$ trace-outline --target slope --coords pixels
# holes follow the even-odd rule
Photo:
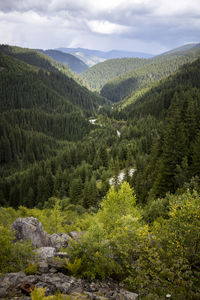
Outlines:
[[[76,73],[80,73],[83,72],[88,69],[88,66],[81,60],[75,56],[71,54],[62,52],[57,50],[53,50],[52,49],[48,50],[38,50],[41,52],[45,54],[53,59],[58,62],[66,65],[69,66],[72,71]]]
[[[58,150],[63,148],[67,141],[74,141],[79,140],[92,129],[92,125],[87,121],[86,115],[94,114],[100,104],[102,103],[100,98],[96,96],[86,89],[78,85],[73,79],[66,76],[58,71],[47,71],[25,63],[24,62],[0,52],[0,145],[0,160],[1,172],[9,171],[9,168],[15,168],[24,167],[29,164],[55,154]]]
[[[79,106],[83,109],[88,110],[96,110],[101,103],[105,102],[103,98],[92,93],[84,87],[79,85],[75,77],[74,79],[75,74],[73,74],[67,66],[58,63],[46,55],[35,50],[5,45],[0,45],[0,52],[4,53],[12,57],[14,57],[28,64],[42,69],[49,72],[50,70],[49,76],[45,76],[45,81],[51,86],[56,89],[56,91],[63,95],[68,97],[68,100],[74,104]],[[79,84],[81,81],[79,79]]]
[[[198,58],[200,55],[200,47],[195,47],[187,51],[178,51],[171,53],[158,56],[149,60],[147,64],[136,70],[121,75],[113,79],[103,86],[101,91],[101,95],[105,97],[114,102],[119,101],[138,91],[143,88],[145,88],[161,79],[170,75],[177,71],[181,65],[191,62]]]
[[[174,193],[178,190],[182,191],[184,188],[197,186],[199,181],[200,175],[199,153],[200,141],[199,124],[200,112],[200,58],[191,64],[184,65],[176,74],[161,82],[155,87],[145,93],[133,103],[122,110],[123,115],[137,128],[139,123],[143,123],[142,127],[146,127],[147,120],[151,120],[151,124],[155,128],[147,131],[146,135],[142,136],[144,145],[149,139],[153,140],[146,149],[146,154],[140,153],[140,158],[137,165],[137,172],[135,173],[134,184],[140,199],[142,202],[159,197],[163,197],[168,192]],[[148,152],[149,156],[146,156]]]
[[[4,45],[0,45],[0,50],[1,52],[18,59],[27,63],[30,65],[45,69],[45,70],[50,71],[59,71],[69,77],[74,79],[78,84],[84,85],[84,83],[82,79],[74,73],[71,70],[67,65],[58,62],[53,59],[49,56],[45,54],[40,51],[33,49],[17,47],[17,46]]]
[[[83,78],[85,82],[89,85],[89,87],[98,91],[110,80],[115,77],[133,70],[138,68],[144,65],[148,62],[146,59],[132,58],[123,58],[119,59],[111,59],[104,62],[102,62],[90,68],[81,74],[81,78]]]

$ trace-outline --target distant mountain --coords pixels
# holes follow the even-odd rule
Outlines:
[[[120,75],[134,70],[143,66],[148,63],[148,60],[143,58],[121,58],[119,59],[110,59],[103,62],[97,64],[88,69],[84,72],[81,74],[81,78],[85,81],[90,88],[95,90],[100,91],[103,86],[104,85],[110,80]]]
[[[200,57],[200,48],[197,43],[194,47],[184,46],[154,57],[150,59],[148,59],[148,63],[141,67],[127,73],[124,73],[119,76],[114,78],[108,82],[104,85],[101,91],[101,95],[112,101],[117,102],[127,97],[129,103],[130,101],[129,96],[133,97],[133,102],[135,98],[134,94],[142,89],[149,87],[153,84],[157,82],[161,79],[166,77],[174,73],[184,64],[192,62],[196,59]]]
[[[179,51],[180,53],[183,52],[188,51],[195,48],[199,48],[200,47],[200,43],[191,43],[189,44],[183,45],[181,46],[166,52],[161,54],[162,55],[158,55],[157,57],[165,55],[174,54],[174,53],[178,54]]]
[[[79,48],[61,48],[57,49],[65,53],[70,53],[83,60],[87,65],[92,66],[100,62],[102,62],[109,59],[130,57],[135,58],[148,58],[153,57],[153,55],[145,53],[126,51],[115,50],[107,51],[93,50],[89,49]]]
[[[51,50],[43,50],[39,49],[39,51],[47,55],[56,61],[60,63],[62,63],[69,66],[72,71],[79,74],[80,73],[86,70],[87,70],[88,67],[82,60],[75,56],[71,54],[62,52],[62,51],[55,50],[49,49]]]

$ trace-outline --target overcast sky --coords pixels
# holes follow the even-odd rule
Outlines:
[[[0,43],[14,45],[32,48],[42,48],[44,49],[62,47],[80,47],[92,49],[107,50],[116,49],[123,50],[136,51],[157,54],[184,44],[194,42],[200,42],[200,0],[0,0]]]

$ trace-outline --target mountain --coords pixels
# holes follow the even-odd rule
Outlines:
[[[160,197],[164,197],[167,192],[175,193],[178,189],[180,191],[188,186],[198,182],[200,174],[200,167],[198,155],[200,144],[199,120],[200,116],[200,58],[191,64],[186,64],[175,74],[160,82],[154,87],[150,89],[140,96],[132,103],[121,110],[121,114],[124,115],[129,122],[134,125],[135,131],[139,134],[139,127],[146,128],[143,134],[143,148],[148,155],[143,165],[138,159],[137,172],[135,173],[134,186],[142,202]]]
[[[32,51],[20,48],[17,48],[17,53],[15,54],[15,48],[10,47],[6,47],[8,55],[6,54],[5,47],[0,47],[0,103],[0,160],[1,172],[10,167],[23,167],[29,164],[55,154],[58,150],[63,148],[67,141],[73,141],[81,139],[87,133],[92,129],[92,125],[88,122],[87,117],[97,111],[100,105],[104,104],[104,99],[94,94],[85,88],[79,85],[71,78],[62,73],[52,65],[50,61],[44,59],[43,55],[36,51]],[[20,57],[21,59],[13,57],[14,56]],[[27,64],[28,60],[32,64]]]
[[[97,64],[87,70],[81,74],[81,78],[87,83],[90,88],[95,90],[100,91],[103,86],[110,80],[115,77],[133,70],[145,65],[148,61],[147,59],[137,58],[122,58],[120,59],[110,59],[103,62]]]
[[[45,54],[53,59],[58,62],[66,65],[69,66],[72,71],[79,74],[80,73],[86,70],[87,70],[88,66],[80,59],[73,55],[56,50],[43,50],[39,49],[39,51]]]
[[[191,44],[186,44],[176,48],[168,51],[160,55],[162,56],[168,54],[166,55],[176,53],[180,52],[179,53],[190,50],[195,48],[199,48],[200,46],[200,44],[198,43],[189,43]]]
[[[107,51],[108,52],[104,51],[95,50],[80,48],[61,48],[57,49],[59,50],[66,53],[70,53],[74,55],[83,60],[86,64],[90,66],[90,67],[96,64],[104,61],[109,59],[120,58],[125,58],[125,57],[129,58],[133,57],[138,58],[148,58],[153,57],[153,55],[145,53],[126,51],[115,50]]]
[[[199,55],[196,47],[186,51],[162,56],[140,66],[140,60],[135,60],[136,68],[131,74],[137,74],[138,78],[145,81],[142,90],[139,86],[135,93],[118,105],[109,106],[105,100],[80,85],[66,74],[66,66],[59,64],[37,51],[9,47],[0,52],[0,206],[0,262],[1,272],[5,279],[13,278],[13,273],[4,275],[7,272],[18,272],[23,270],[31,281],[38,278],[37,261],[30,245],[22,241],[13,244],[13,234],[10,230],[12,224],[18,218],[30,217],[23,221],[39,219],[45,230],[55,238],[65,236],[53,233],[61,232],[73,237],[66,249],[69,260],[59,259],[59,269],[63,268],[72,282],[72,275],[92,281],[97,280],[100,290],[105,291],[107,281],[126,298],[154,299],[165,299],[166,295],[175,299],[199,299],[200,291],[199,267],[200,263],[200,244],[199,239],[200,215],[200,58],[194,59]],[[52,280],[52,294],[62,285],[61,292],[67,293],[69,286],[65,283],[57,281],[57,277],[63,278],[62,269],[60,275],[43,274]],[[31,298],[45,299],[45,288],[33,290]],[[84,232],[77,241],[73,240],[74,232]],[[113,64],[113,74],[119,69],[123,72],[123,66]],[[56,292],[52,297],[58,299],[69,297]],[[6,298],[10,291],[6,288],[1,291]],[[184,64],[187,60],[195,60],[181,66],[181,58]],[[112,75],[111,69],[105,67],[105,71]],[[79,278],[80,287],[83,291],[83,282]],[[18,296],[18,291],[13,290],[13,296]],[[46,286],[46,280],[42,280],[42,287]],[[121,183],[122,176],[126,182]],[[48,268],[52,268],[51,261]],[[177,68],[176,72],[169,74]]]
[[[104,85],[101,91],[101,95],[114,102],[117,102],[133,94],[145,88],[154,84],[161,79],[168,76],[172,74],[178,70],[180,66],[186,63],[191,62],[198,58],[200,55],[200,48],[198,45],[190,49],[182,51],[179,50],[170,52],[171,53],[160,55],[147,60],[149,61],[145,65],[130,72],[126,73],[114,78],[108,82]]]

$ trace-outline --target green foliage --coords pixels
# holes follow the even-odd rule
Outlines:
[[[38,264],[35,262],[31,263],[33,262],[29,262],[26,268],[23,269],[25,270],[23,270],[26,275],[33,275],[37,273]]]
[[[34,300],[42,300],[46,298],[47,300],[48,298],[49,297],[45,297],[45,294],[46,288],[43,289],[42,287],[41,289],[36,287],[35,288],[31,293],[31,299]]]
[[[136,92],[140,91],[141,89],[148,88],[148,85],[152,86],[151,85],[159,81],[160,79],[165,78],[171,74],[175,73],[179,67],[187,63],[192,62],[200,56],[200,51],[198,47],[191,50],[185,51],[180,55],[180,53],[172,53],[159,56],[147,60],[147,63],[136,69],[130,72],[127,72],[109,81],[105,84],[101,90],[101,95],[114,102],[117,102],[127,97]]]
[[[70,262],[69,259],[66,258],[65,260],[66,264],[66,268],[70,271],[73,276],[77,276],[78,272],[79,273],[82,261],[81,260],[81,259],[76,257],[73,263]]]
[[[87,70],[88,66],[81,60],[75,56],[68,53],[66,53],[56,50],[44,50],[46,51],[41,50],[39,51],[50,57],[54,60],[58,62],[66,65],[70,67],[70,68],[73,72],[80,73],[86,70]]]
[[[169,201],[167,197],[162,199],[159,198],[155,200],[149,201],[147,205],[145,207],[143,211],[143,216],[144,220],[148,223],[150,223],[154,222],[157,218],[161,217],[164,218],[168,218],[169,208]]]
[[[157,206],[155,201],[148,209],[148,217],[151,222],[156,219],[151,228],[146,225],[142,225],[140,215],[135,205],[135,197],[131,194],[131,190],[127,183],[123,183],[120,189],[116,192],[112,187],[103,201],[100,211],[94,216],[94,220],[91,224],[86,232],[78,243],[73,241],[68,249],[68,254],[75,267],[77,276],[86,277],[91,279],[112,277],[122,281],[133,291],[139,291],[141,299],[163,299],[167,294],[171,294],[174,299],[198,299],[200,293],[199,286],[199,246],[200,248],[199,237],[200,215],[199,196],[196,192],[192,193],[188,192],[179,196],[167,195],[166,204],[163,198]],[[163,208],[163,212],[152,214],[153,206],[157,209],[166,205],[168,202],[168,209]],[[162,213],[166,220],[161,217]]]
[[[149,61],[145,59],[135,58],[121,58],[119,59],[111,59],[97,64],[87,70],[81,74],[81,78],[82,78],[86,81],[90,88],[94,89],[98,91],[111,79],[138,68],[144,65]]]
[[[148,199],[154,199],[158,197],[163,197],[168,191],[173,192],[184,187],[185,183],[189,183],[194,176],[198,175],[198,156],[199,108],[200,103],[199,92],[199,59],[192,64],[184,66],[179,72],[148,92],[132,105],[128,106],[125,109],[129,114],[128,118],[135,120],[136,124],[144,123],[146,118],[149,114],[154,122],[144,135],[146,140],[150,146],[150,155],[145,162],[146,166],[140,164],[140,160],[136,160],[136,165],[137,171],[134,178],[134,184],[136,192],[142,202]],[[144,147],[142,153],[148,153],[144,143]],[[148,138],[153,135],[155,136],[154,140]],[[145,154],[141,154],[142,160]],[[136,125],[137,130],[139,125]]]
[[[72,242],[70,247],[67,250],[71,261],[75,261],[75,257],[81,259],[81,266],[80,264],[78,275],[92,279],[97,278],[106,278],[109,276],[117,276],[121,278],[124,271],[123,270],[124,264],[123,257],[127,255],[126,251],[127,243],[130,246],[135,238],[136,233],[140,226],[140,215],[135,206],[135,196],[132,195],[132,191],[127,183],[125,181],[119,190],[117,191],[111,188],[106,198],[101,202],[101,208],[95,217],[95,219],[87,231],[83,236],[80,242]]]
[[[59,292],[58,291],[55,295],[45,296],[46,288],[39,288],[35,287],[35,288],[31,293],[31,300],[73,300],[71,299],[76,300],[87,299],[87,296],[82,295],[78,296],[76,292],[76,295],[64,295]]]
[[[4,227],[0,225],[0,267],[1,273],[12,272],[21,270],[22,268],[26,266],[27,262],[33,257],[32,247],[30,243],[22,242],[13,243],[14,237],[13,233],[7,228]]]

